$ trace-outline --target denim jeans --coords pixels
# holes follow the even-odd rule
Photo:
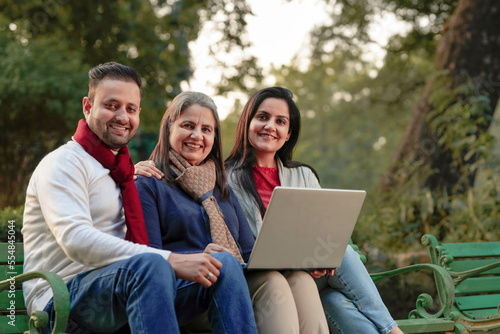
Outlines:
[[[359,254],[349,245],[347,249],[341,265],[335,272],[334,276],[326,276],[316,279],[321,299],[327,320],[330,332],[343,334],[358,333],[370,334],[371,333],[388,333],[397,326],[387,308],[384,304],[376,287],[360,259]]]
[[[177,279],[169,262],[159,255],[151,253],[147,253],[134,256],[127,260],[79,274],[67,282],[71,302],[70,319],[67,330],[70,333],[115,332],[128,325],[130,333],[179,333],[179,324],[192,319],[208,309],[214,333],[257,333],[252,306],[245,278],[239,262],[231,255],[227,253],[212,254],[223,264],[217,281],[210,289],[203,288],[200,284]],[[53,299],[46,306],[45,311],[49,313],[50,322],[52,327],[55,315],[53,309]]]

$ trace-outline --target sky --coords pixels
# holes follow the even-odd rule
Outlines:
[[[253,46],[244,52],[258,57],[259,65],[263,68],[265,78],[264,83],[268,85],[275,84],[271,77],[266,75],[272,66],[288,65],[293,57],[298,55],[299,61],[302,59],[307,60],[308,54],[305,49],[308,44],[309,34],[314,27],[330,20],[326,10],[324,0],[295,0],[290,2],[283,0],[250,0],[249,4],[254,15],[247,17],[247,25],[248,37]],[[220,68],[215,67],[213,59],[208,54],[210,43],[214,43],[214,37],[209,28],[204,28],[195,42],[191,42],[189,46],[192,54],[192,67],[195,71],[192,79],[183,85],[182,90],[191,90],[203,92],[213,98],[219,110],[219,117],[223,120],[232,109],[236,98],[240,97],[244,103],[248,97],[240,93],[230,93],[225,97],[215,95],[215,80],[220,77]],[[381,67],[384,54],[383,47],[386,43],[389,36],[405,30],[404,26],[396,20],[394,14],[386,13],[384,17],[378,17],[377,22],[370,27],[370,37],[378,43],[367,46],[366,51],[367,60],[371,60]],[[225,57],[225,61],[230,64],[238,55],[217,55]]]
[[[308,35],[314,26],[329,19],[324,9],[324,2],[320,0],[297,0],[290,3],[284,0],[253,0],[249,3],[255,16],[247,16],[247,26],[248,36],[253,46],[244,52],[253,55],[258,58],[259,64],[264,70],[264,76],[272,65],[277,66],[290,63],[292,57],[301,51],[308,40]],[[218,78],[219,69],[213,67],[213,61],[208,55],[208,43],[210,43],[210,32],[206,29],[201,32],[197,42],[192,42],[189,46],[193,56],[194,75],[189,84],[184,86],[183,90],[193,90],[203,92],[212,97],[219,109],[219,115],[222,120],[232,109],[234,102],[237,97],[247,98],[241,94],[230,93],[228,97],[216,96],[213,87],[215,83],[212,78]],[[265,83],[272,84],[272,80],[268,79]],[[231,62],[231,54],[227,60]]]

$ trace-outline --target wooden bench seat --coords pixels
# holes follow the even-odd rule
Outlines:
[[[52,288],[54,296],[54,308],[56,312],[56,317],[54,327],[52,333],[64,333],[67,325],[70,307],[69,294],[65,283],[59,276],[53,273],[41,271],[23,273],[23,267],[24,255],[22,243],[0,243],[0,333],[5,334],[30,333],[41,333],[40,329],[46,327],[48,323],[48,316],[46,312],[41,311],[35,311],[30,315],[27,314],[22,288],[22,283],[28,280],[39,278],[47,280]]]

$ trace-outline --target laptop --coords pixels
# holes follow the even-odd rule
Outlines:
[[[263,219],[263,224],[260,232],[256,239],[248,264],[248,269],[301,269],[305,270],[338,268],[341,264],[349,241],[353,231],[367,192],[360,190],[319,189],[284,187],[276,187],[273,192],[267,210]]]

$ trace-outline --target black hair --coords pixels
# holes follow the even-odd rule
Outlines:
[[[266,211],[259,195],[253,177],[253,168],[256,163],[256,153],[248,138],[248,132],[250,124],[262,102],[268,98],[275,98],[280,99],[287,103],[289,110],[290,118],[289,139],[285,143],[276,153],[276,157],[280,159],[284,166],[288,168],[294,168],[302,166],[310,168],[319,180],[317,172],[310,166],[304,163],[292,160],[292,153],[299,138],[301,117],[299,109],[293,100],[293,93],[288,89],[281,87],[271,87],[260,90],[252,95],[244,107],[237,126],[234,146],[229,156],[225,161],[226,169],[235,174],[233,178],[243,190],[248,191],[255,202],[259,207],[262,214]]]
[[[100,64],[89,70],[88,74],[89,76],[89,91],[88,96],[91,101],[93,101],[95,90],[102,80],[107,79],[135,82],[141,90],[142,82],[141,77],[137,71],[131,67],[123,65],[119,63],[115,62],[105,62],[107,63]]]

